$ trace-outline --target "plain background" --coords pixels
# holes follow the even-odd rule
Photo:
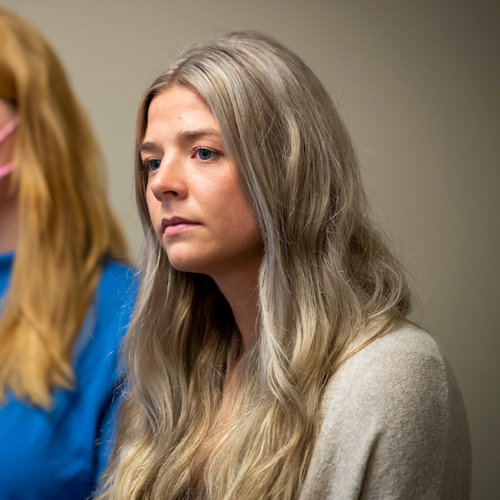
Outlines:
[[[286,0],[182,0],[1,0],[1,4],[33,22],[47,37],[63,61],[77,94],[88,110],[107,159],[110,199],[126,230],[133,252],[138,255],[143,236],[136,213],[132,182],[132,160],[136,109],[142,93],[164,66],[187,44],[233,29],[256,29],[273,36],[299,54],[321,78],[343,114],[356,146],[377,223],[388,230],[411,275],[418,300],[413,318],[437,337],[453,367],[463,393],[469,417],[473,447],[473,500],[498,499],[500,488],[500,290],[500,138],[500,2],[483,0]]]

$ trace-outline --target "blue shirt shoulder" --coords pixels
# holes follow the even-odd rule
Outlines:
[[[121,342],[130,322],[138,290],[138,278],[135,269],[122,263],[107,261],[103,267],[101,278],[95,296],[74,346],[72,361],[76,382],[73,390],[54,390],[54,403],[51,411],[33,407],[10,394],[6,403],[0,409],[0,500],[8,500],[20,498],[31,500],[86,499],[92,491],[109,454],[113,420],[122,374],[117,367]],[[6,293],[13,259],[2,256],[0,260],[0,296]]]

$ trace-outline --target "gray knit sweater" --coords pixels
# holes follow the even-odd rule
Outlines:
[[[350,358],[332,378],[327,387],[323,406],[325,415],[300,500],[354,500],[395,499],[408,500],[435,499],[458,500],[470,498],[471,463],[470,439],[466,415],[461,395],[451,370],[432,337],[410,323],[406,323],[397,330],[375,341]]]

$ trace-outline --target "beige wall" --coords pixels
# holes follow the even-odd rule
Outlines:
[[[500,489],[500,361],[500,239],[500,138],[500,7],[498,2],[457,0],[300,0],[183,0],[2,0],[1,4],[20,13],[38,25],[58,51],[94,123],[110,166],[110,196],[136,253],[143,239],[135,211],[132,183],[132,146],[136,107],[142,92],[166,62],[189,42],[230,29],[257,29],[272,35],[299,53],[324,81],[345,116],[357,148],[378,221],[392,233],[413,276],[420,303],[414,317],[438,337],[453,366],[464,395],[471,425],[474,457],[473,500],[495,499]]]

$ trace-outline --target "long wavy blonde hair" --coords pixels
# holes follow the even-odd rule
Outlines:
[[[75,380],[71,365],[71,351],[95,291],[105,256],[126,261],[126,244],[121,231],[107,203],[103,186],[103,161],[86,115],[71,90],[63,70],[53,51],[38,30],[16,15],[0,8],[0,97],[12,103],[21,119],[15,140],[14,159],[15,169],[11,176],[11,188],[18,192],[19,214],[19,235],[10,286],[0,320],[0,400],[5,400],[6,390],[12,390],[17,397],[46,408],[51,406],[51,392],[55,387],[71,388]]]
[[[148,109],[155,96],[175,85],[183,85],[197,92],[206,102],[219,123],[227,153],[235,165],[242,189],[251,203],[261,229],[265,253],[260,271],[258,288],[260,315],[259,336],[253,350],[242,355],[233,410],[227,420],[220,418],[226,374],[235,352],[233,339],[239,335],[228,303],[210,277],[173,270],[151,227],[145,197],[147,179],[141,168],[140,155],[136,153],[137,196],[147,241],[144,275],[138,308],[126,343],[125,356],[130,392],[121,410],[117,444],[98,499],[115,500],[207,498],[217,500],[293,499],[299,496],[310,461],[321,421],[319,408],[326,384],[341,362],[366,340],[371,341],[407,315],[410,306],[409,293],[399,265],[369,221],[358,168],[351,141],[327,92],[313,73],[295,54],[269,38],[253,33],[233,33],[188,50],[152,84],[139,108],[137,150],[147,129]],[[374,335],[366,335],[374,323],[379,326]]]

